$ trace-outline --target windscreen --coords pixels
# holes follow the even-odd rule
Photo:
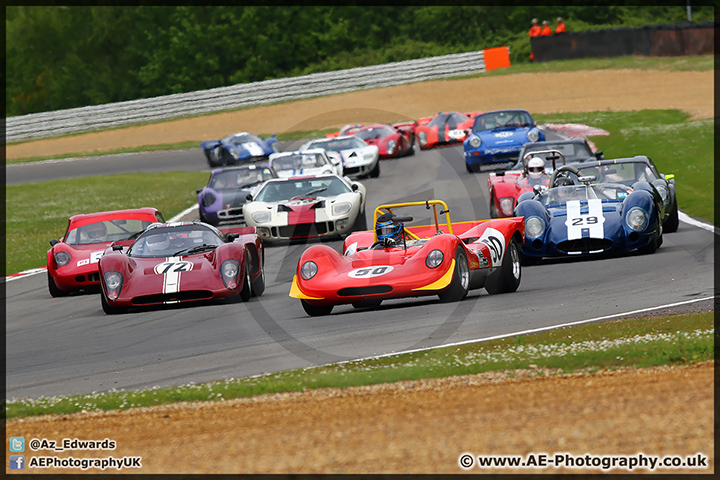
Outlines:
[[[110,220],[101,221],[69,230],[66,234],[64,241],[68,244],[73,245],[80,245],[109,242],[124,240],[131,238],[144,230],[153,222],[145,220],[127,219],[114,219]]]
[[[280,181],[272,181],[266,184],[260,192],[259,191],[254,200],[264,202],[273,202],[289,200],[295,198],[302,198],[320,196],[334,196],[350,192],[350,188],[341,180],[337,177],[330,177],[300,179]]]

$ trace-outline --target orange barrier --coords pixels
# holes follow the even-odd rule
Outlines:
[[[483,51],[485,66],[486,71],[502,68],[509,68],[510,66],[509,48],[505,46],[500,47],[485,49]]]

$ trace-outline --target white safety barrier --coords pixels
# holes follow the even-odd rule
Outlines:
[[[440,78],[485,72],[484,50],[471,52],[396,62],[373,66],[363,67],[248,83],[193,92],[69,109],[10,117],[6,119],[6,142],[52,136],[165,119],[230,110],[252,105],[257,105],[402,84]]]

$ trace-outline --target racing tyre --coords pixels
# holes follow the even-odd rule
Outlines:
[[[49,272],[47,272],[48,286],[48,290],[52,297],[62,297],[67,296],[69,292],[59,289],[55,283],[54,279],[52,277]]]
[[[485,286],[486,291],[490,294],[508,293],[515,292],[519,286],[521,279],[521,265],[520,254],[516,240],[512,239],[505,254],[500,268],[491,274],[486,281]]]
[[[455,263],[455,269],[453,273],[453,278],[449,286],[444,291],[439,293],[439,297],[442,302],[454,302],[463,300],[468,293],[469,285],[469,272],[468,263],[466,255],[462,249],[462,247],[458,247],[456,252]]]
[[[524,266],[532,266],[540,264],[542,257],[529,256],[521,253],[520,255],[521,265]]]
[[[244,275],[243,287],[239,295],[243,302],[247,302],[252,295],[252,289],[249,272],[246,266],[245,270]]]
[[[306,313],[310,316],[322,316],[330,314],[333,308],[333,305],[313,305],[304,300],[301,300],[302,306]]]
[[[101,302],[102,308],[105,313],[109,315],[113,315],[125,313],[127,312],[127,307],[116,307],[109,304],[105,297],[104,291],[100,293],[101,298]]]
[[[378,161],[375,167],[370,171],[369,176],[371,178],[378,178],[380,174],[380,161],[378,158]]]
[[[465,164],[467,172],[470,173],[476,173],[480,172],[480,166],[478,165],[471,165],[466,162]]]
[[[666,221],[663,226],[663,231],[669,233],[676,232],[679,226],[678,208],[676,203],[674,207],[670,213],[669,217]]]
[[[256,279],[251,282],[251,286],[252,296],[258,297],[262,295],[264,291],[265,287],[265,280],[264,265]]]
[[[647,244],[649,245],[642,247],[638,248],[638,251],[642,254],[652,254],[656,252],[659,246],[659,241],[660,237],[656,237]]]

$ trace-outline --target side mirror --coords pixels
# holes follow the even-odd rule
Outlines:
[[[121,245],[112,245],[112,250],[115,251],[121,251],[123,248],[123,246]]]
[[[599,151],[595,152],[595,157],[599,160],[603,160],[605,158],[603,153],[602,151]]]
[[[226,242],[228,243],[232,242],[240,236],[238,233],[229,233],[227,234],[226,235]]]
[[[57,241],[59,240],[53,239],[49,242],[51,246],[51,247],[61,242]]]
[[[539,195],[543,190],[543,186],[541,185],[537,185],[533,186],[533,192],[535,195]]]
[[[351,186],[352,191],[354,192],[358,190],[359,189],[359,185],[357,183],[353,183]]]
[[[251,202],[253,200],[253,196],[251,194],[247,194],[246,196],[246,200],[249,202]]]
[[[199,194],[202,190],[203,189],[196,189],[196,194]]]

